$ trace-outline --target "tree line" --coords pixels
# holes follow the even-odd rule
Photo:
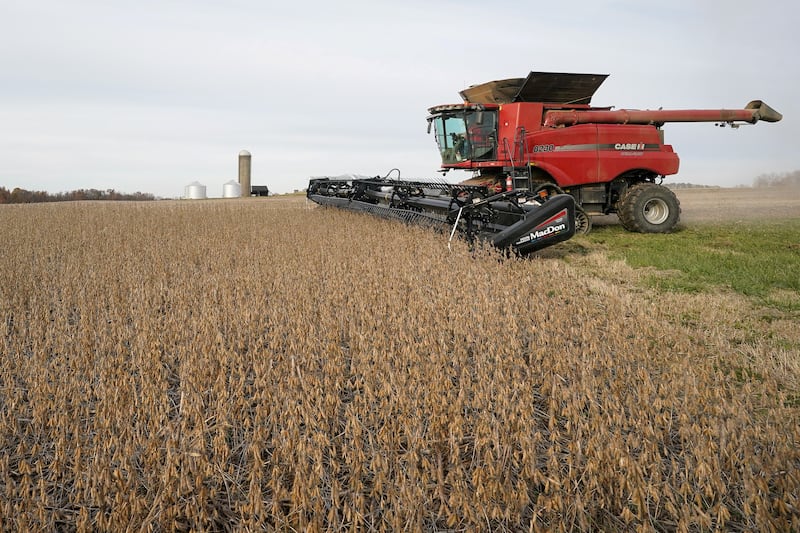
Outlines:
[[[0,204],[14,204],[71,201],[88,200],[144,201],[151,201],[156,199],[154,195],[147,193],[138,192],[132,193],[123,193],[110,189],[105,190],[91,189],[81,189],[67,192],[51,193],[43,191],[30,191],[19,188],[15,188],[10,191],[4,187],[0,187]]]
[[[760,187],[785,186],[800,186],[800,169],[792,172],[763,174],[754,179],[754,187]]]

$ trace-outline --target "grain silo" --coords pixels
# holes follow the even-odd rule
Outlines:
[[[239,152],[239,178],[240,192],[242,197],[251,197],[251,154],[245,150]]]
[[[201,184],[197,180],[185,186],[185,190],[184,199],[206,199],[206,186]]]
[[[230,180],[223,185],[223,198],[237,198],[241,196],[241,187],[239,183],[234,180]]]

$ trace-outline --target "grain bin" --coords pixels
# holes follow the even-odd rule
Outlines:
[[[241,196],[241,187],[239,183],[234,180],[230,180],[223,185],[223,198],[237,198]]]
[[[206,186],[194,181],[185,187],[185,191],[184,198],[189,199],[206,199]]]

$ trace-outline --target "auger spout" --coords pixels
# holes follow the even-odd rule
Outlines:
[[[782,118],[782,114],[778,112],[760,100],[750,101],[744,109],[753,110],[757,120],[761,120],[767,122],[779,122]]]

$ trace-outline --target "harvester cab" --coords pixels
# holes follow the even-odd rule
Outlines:
[[[497,106],[491,106],[467,104],[463,105],[443,106],[430,109],[434,113],[428,118],[430,131],[432,124],[443,165],[457,165],[466,161],[492,161],[497,159]]]

